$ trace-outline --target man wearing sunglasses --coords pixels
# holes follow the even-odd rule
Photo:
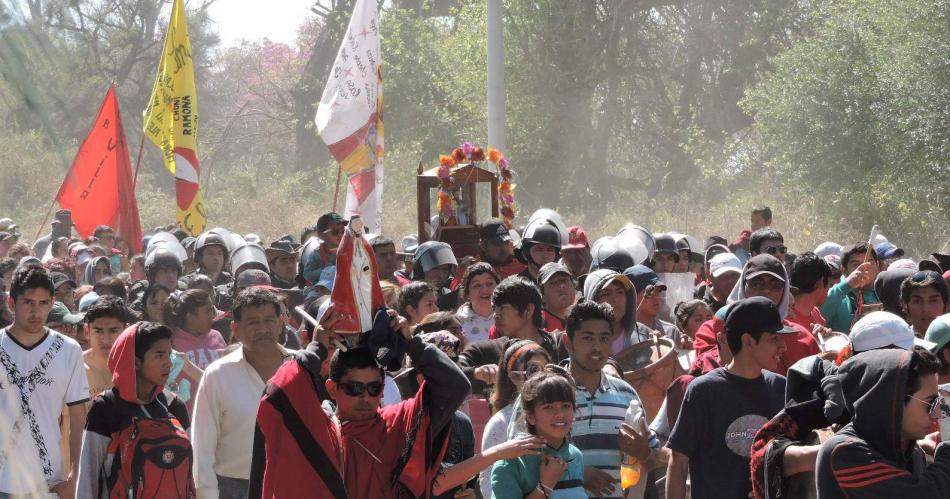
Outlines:
[[[760,254],[768,254],[774,256],[784,263],[787,252],[787,248],[784,244],[784,238],[780,232],[770,227],[765,227],[757,230],[752,233],[749,246],[750,250],[750,255],[753,257]]]
[[[381,408],[385,375],[369,348],[356,348],[336,351],[330,360],[328,379],[319,374],[331,341],[341,339],[332,329],[339,316],[330,305],[314,333],[315,341],[282,365],[271,379],[259,407],[250,482],[250,497],[281,497],[392,498],[425,496],[440,466],[446,443],[449,424],[455,412],[470,392],[470,383],[455,364],[438,348],[411,334],[407,321],[391,311],[390,334],[399,334],[413,366],[422,375],[423,383],[413,398]]]
[[[853,413],[851,422],[821,446],[817,463],[818,498],[869,497],[950,497],[950,446],[944,443],[937,445],[932,464],[928,466],[917,441],[928,435],[940,415],[937,376],[939,364],[936,358],[925,350],[919,348],[911,350],[886,349],[862,353],[845,362],[839,369],[838,374],[846,402]]]
[[[658,332],[676,342],[680,341],[680,331],[675,325],[659,318],[660,311],[665,299],[666,285],[653,270],[644,265],[637,265],[627,269],[623,273],[633,284],[637,294],[636,320],[651,330]]]
[[[341,242],[344,230],[348,222],[340,215],[334,212],[330,212],[320,216],[316,227],[317,235],[329,249],[331,253],[335,254],[337,248]]]

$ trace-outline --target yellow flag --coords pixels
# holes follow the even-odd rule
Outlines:
[[[192,54],[182,0],[175,0],[152,93],[144,112],[144,133],[162,152],[165,165],[176,179],[177,219],[179,226],[195,237],[204,230],[206,224],[205,207],[199,182],[200,172],[197,150],[198,107],[195,85]]]

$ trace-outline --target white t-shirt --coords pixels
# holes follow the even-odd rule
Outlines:
[[[514,404],[509,404],[496,413],[492,415],[485,427],[482,439],[482,448],[483,452],[488,449],[502,443],[508,441],[508,427],[511,420],[514,409]],[[493,497],[491,483],[491,465],[480,473],[479,483],[483,499],[490,499]]]
[[[81,347],[76,341],[46,328],[46,337],[30,349],[26,349],[4,331],[0,331],[0,402],[0,413],[5,421],[0,436],[0,492],[24,494],[36,491],[37,481],[42,480],[47,484],[63,481],[65,476],[59,443],[61,438],[59,421],[64,405],[80,404],[89,400],[88,381],[85,372]],[[31,462],[35,467],[23,465]]]
[[[488,340],[491,327],[494,325],[494,315],[482,316],[476,313],[471,307],[470,303],[466,303],[461,306],[456,314],[456,318],[460,323],[470,345],[471,344],[482,341]]]

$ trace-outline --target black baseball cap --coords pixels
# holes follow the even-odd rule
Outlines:
[[[760,296],[740,300],[730,305],[725,317],[725,329],[727,336],[740,336],[746,333],[759,333],[792,334],[798,331],[794,328],[785,326],[777,306],[770,299]]]
[[[760,275],[770,275],[783,282],[786,282],[786,275],[783,263],[775,257],[767,253],[763,253],[750,258],[747,262],[744,271],[744,279],[747,281]]]
[[[331,224],[340,224],[347,225],[348,222],[340,215],[335,212],[330,212],[320,216],[317,222],[317,232],[322,234],[328,229]]]
[[[489,219],[480,226],[480,238],[484,241],[499,244],[506,243],[512,240],[509,229],[501,219],[495,218]]]

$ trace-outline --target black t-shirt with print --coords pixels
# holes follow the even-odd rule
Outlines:
[[[751,491],[750,468],[751,445],[757,431],[784,407],[785,377],[766,371],[757,379],[748,379],[733,375],[721,367],[694,380],[688,387],[680,412],[669,439],[668,447],[689,457],[689,469],[692,497],[696,499],[717,499],[746,498]]]

